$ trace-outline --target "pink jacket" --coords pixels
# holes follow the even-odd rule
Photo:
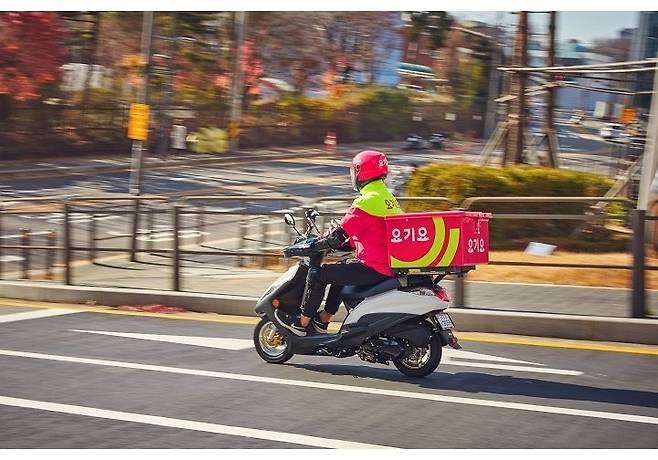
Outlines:
[[[340,224],[350,238],[350,244],[356,249],[356,258],[365,265],[386,276],[393,276],[390,266],[386,243],[386,232],[384,216],[402,213],[396,199],[386,187],[383,180],[377,180],[368,184],[360,190],[361,196],[355,199]]]

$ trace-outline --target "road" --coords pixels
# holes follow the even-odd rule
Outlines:
[[[473,448],[658,448],[658,347],[580,343],[542,339],[533,346],[505,344],[506,336],[496,336],[499,343],[484,343],[476,334],[461,334],[464,351],[446,350],[438,371],[424,379],[403,378],[393,367],[365,363],[355,358],[295,357],[285,365],[270,365],[261,361],[250,345],[254,318],[229,317],[199,318],[199,314],[147,316],[139,313],[113,310],[112,314],[51,308],[43,309],[2,299],[0,309],[0,418],[3,422],[0,448],[266,448],[323,447]],[[609,351],[594,351],[597,346]]]

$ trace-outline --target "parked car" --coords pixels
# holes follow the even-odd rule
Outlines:
[[[445,137],[443,134],[439,133],[433,133],[430,137],[429,141],[432,146],[438,149],[443,149],[444,147],[445,141]]]
[[[569,120],[569,123],[575,125],[580,125],[585,115],[585,112],[581,111],[577,111],[576,110]]]
[[[621,137],[624,131],[624,126],[619,123],[607,123],[604,127],[600,129],[600,136],[605,139],[616,139]]]
[[[415,133],[411,133],[407,135],[407,137],[403,149],[407,150],[428,149],[430,146],[429,142],[419,135]]]
[[[627,159],[631,161],[635,161],[641,156],[644,151],[646,140],[646,134],[640,134],[629,137],[628,152]]]
[[[647,204],[647,215],[658,215],[658,170],[650,186]],[[652,244],[654,249],[658,250],[658,221],[648,220],[646,228],[646,244]]]

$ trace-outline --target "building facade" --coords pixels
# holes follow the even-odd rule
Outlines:
[[[658,54],[658,10],[651,12],[639,12],[639,24],[633,42],[631,50],[631,60],[640,60],[648,58],[656,58]],[[653,87],[654,72],[642,72],[637,75],[636,91],[651,91]],[[634,105],[646,111],[650,108],[651,94],[645,94],[643,95],[636,95],[634,99]]]

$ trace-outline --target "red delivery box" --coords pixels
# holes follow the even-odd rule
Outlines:
[[[412,269],[419,269],[425,271],[447,267],[453,269],[488,263],[489,239],[489,231],[488,224],[491,213],[463,211],[445,211],[443,212],[431,212],[400,214],[385,217],[387,244],[390,266],[395,271],[406,271]]]

